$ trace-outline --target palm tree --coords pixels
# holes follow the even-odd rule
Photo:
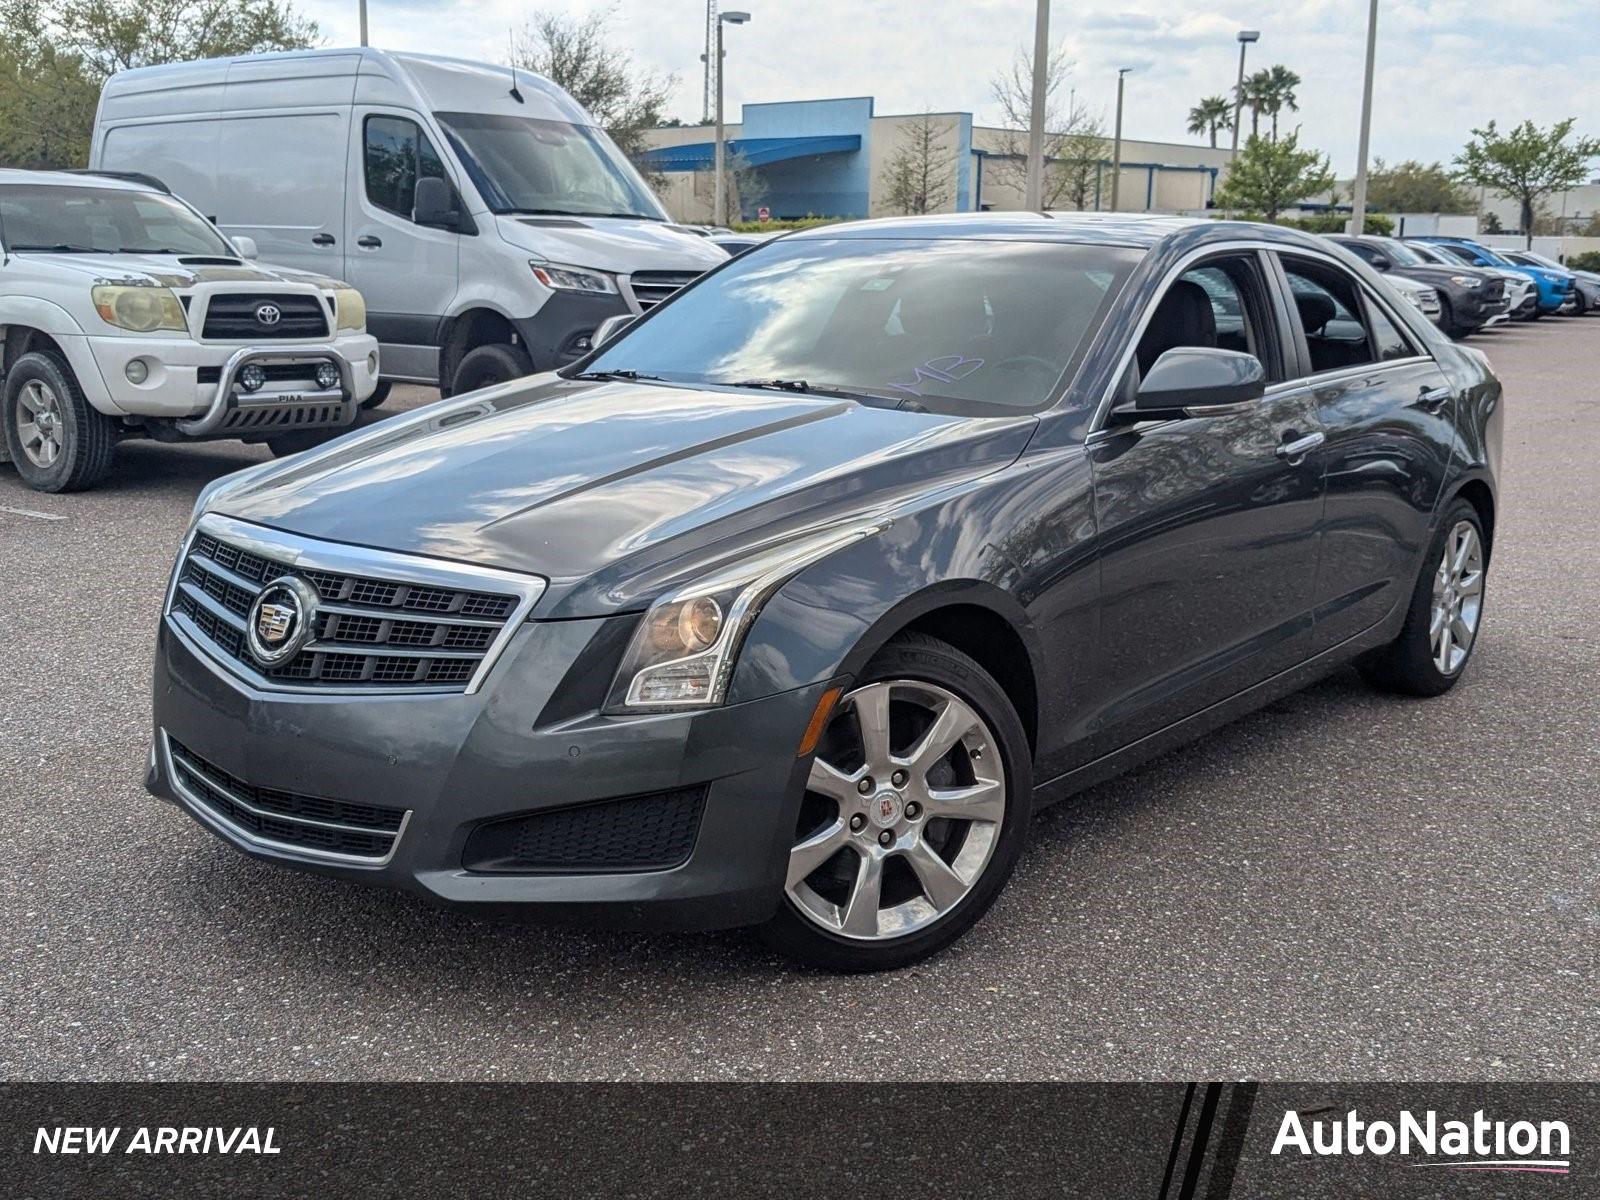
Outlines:
[[[1211,148],[1217,148],[1218,131],[1231,129],[1233,122],[1233,106],[1225,96],[1218,95],[1205,98],[1189,112],[1188,132],[1192,134],[1209,133]]]
[[[1265,88],[1267,95],[1265,110],[1272,115],[1272,137],[1275,142],[1278,136],[1278,118],[1281,110],[1298,111],[1296,90],[1302,83],[1301,76],[1281,64],[1274,64],[1265,74]]]
[[[1245,78],[1241,89],[1236,89],[1240,103],[1250,108],[1251,114],[1251,136],[1257,136],[1259,132],[1259,119],[1262,112],[1270,112],[1272,93],[1271,75],[1269,71],[1261,70]]]

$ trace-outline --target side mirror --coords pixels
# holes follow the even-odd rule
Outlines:
[[[617,314],[605,318],[596,329],[591,338],[591,346],[597,349],[612,339],[635,320],[635,314]]]
[[[419,225],[452,229],[457,229],[460,223],[460,215],[452,187],[446,180],[435,177],[423,177],[416,182],[414,193],[413,222]]]
[[[257,259],[258,249],[255,240],[248,236],[238,235],[233,236],[230,240],[238,255],[242,258],[249,260]]]
[[[1260,400],[1265,395],[1266,377],[1262,363],[1251,354],[1214,348],[1180,347],[1164,351],[1141,382],[1133,402],[1114,409],[1112,414],[1122,423],[1225,414]]]
[[[1381,252],[1374,251],[1367,260],[1378,272],[1387,272],[1392,269],[1393,263],[1389,256]]]

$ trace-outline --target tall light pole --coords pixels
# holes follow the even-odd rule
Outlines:
[[[1259,40],[1261,34],[1255,30],[1242,30],[1236,35],[1240,49],[1233,121],[1231,156],[1236,158],[1238,151],[1242,118],[1243,92],[1243,84],[1245,76],[1245,64],[1248,45]]]
[[[742,24],[750,21],[750,13],[742,11],[726,11],[719,14],[716,29],[716,66],[714,188],[713,224],[719,226],[726,224],[725,163],[725,137],[723,99],[723,28],[724,24]]]
[[[1118,70],[1117,85],[1117,97],[1114,136],[1111,193],[1111,212],[1118,212],[1120,185],[1124,91],[1125,77],[1133,68],[1122,68]]]
[[[367,47],[368,41],[367,0],[359,0],[359,14],[360,46]]]
[[[1043,207],[1044,141],[1048,87],[1049,51],[1048,33],[1050,0],[1037,0],[1029,126],[1028,153],[1024,205],[1028,211],[1041,211]]]
[[[1358,146],[1358,163],[1353,189],[1350,233],[1360,237],[1364,232],[1368,176],[1368,157],[1375,68],[1375,55],[1378,0],[1370,0],[1362,106]]]

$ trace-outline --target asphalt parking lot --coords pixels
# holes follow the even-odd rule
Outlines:
[[[1600,639],[1593,624],[1600,569],[1600,318],[1514,327],[1477,336],[1508,389],[1505,472],[1485,627],[1466,682],[1435,702],[1378,697],[1348,671],[1041,816],[1022,866],[993,912],[948,954],[909,971],[863,979],[794,972],[740,932],[697,937],[597,934],[442,912],[412,898],[271,868],[245,859],[142,790],[151,645],[163,586],[194,495],[207,480],[265,455],[246,446],[125,445],[111,481],[88,495],[38,496],[0,465],[0,1002],[0,1076],[11,1079],[1022,1079],[1069,1078],[1592,1079],[1600,1058]],[[428,398],[414,388],[384,412]]]

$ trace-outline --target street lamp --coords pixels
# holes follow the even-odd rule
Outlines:
[[[1362,106],[1359,135],[1357,172],[1353,183],[1351,234],[1357,236],[1364,234],[1366,202],[1368,181],[1368,158],[1374,78],[1376,33],[1379,0],[1370,0]]]
[[[742,11],[724,11],[719,14],[716,29],[716,46],[715,147],[713,224],[720,227],[726,223],[726,199],[724,182],[725,170],[725,139],[723,105],[723,24],[742,24],[750,21],[750,13]]]
[[[1030,211],[1043,211],[1044,145],[1049,63],[1048,33],[1050,0],[1037,0],[1030,100],[1028,155],[1025,182],[1024,208]]]
[[[1113,167],[1111,187],[1111,212],[1118,212],[1120,184],[1124,89],[1125,76],[1134,68],[1120,68],[1118,72],[1116,109],[1113,154]]]
[[[360,46],[367,47],[368,41],[367,0],[359,0],[359,18]]]
[[[1248,45],[1259,40],[1261,32],[1254,30],[1240,30],[1237,35],[1240,48],[1233,126],[1231,155],[1236,158],[1239,144],[1242,111],[1246,53]]]

